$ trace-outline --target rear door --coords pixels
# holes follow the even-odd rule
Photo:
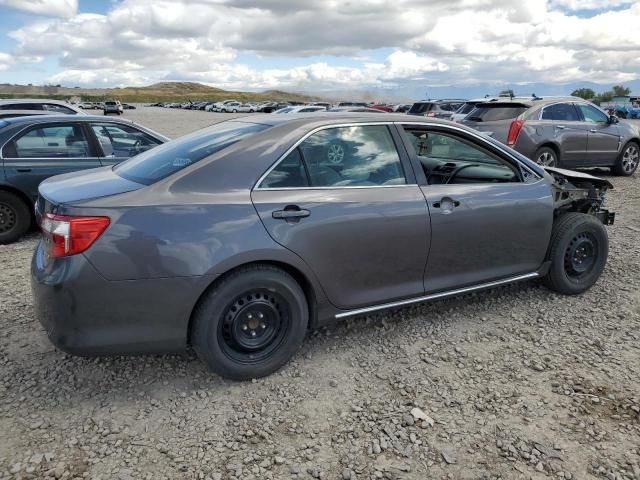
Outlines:
[[[416,182],[405,152],[397,149],[396,144],[401,141],[393,125],[377,124],[357,125],[323,128],[310,135],[269,172],[252,192],[253,202],[265,226],[273,239],[302,258],[317,275],[330,301],[339,308],[347,309],[391,301],[423,294],[423,276],[430,241],[428,212],[424,197]]]
[[[553,202],[548,184],[529,171],[522,172],[516,161],[510,160],[492,146],[462,131],[443,126],[426,126],[404,125],[404,137],[416,170],[420,171],[419,184],[427,200],[431,221],[431,244],[424,282],[427,293],[453,289],[536,272],[543,263],[553,220]]]
[[[609,118],[605,113],[596,108],[591,105],[585,104],[576,104],[582,118],[583,123],[588,130],[588,141],[586,158],[590,165],[607,165],[614,164],[616,160],[621,147],[621,137],[619,133],[619,128],[616,124],[610,123]]]
[[[494,102],[479,104],[460,122],[486,134],[505,144],[507,143],[508,134],[512,121],[528,109],[526,105],[515,102]]]
[[[102,165],[112,165],[123,161],[136,155],[152,148],[162,143],[157,139],[139,130],[132,126],[116,123],[108,122],[90,122],[90,129],[96,139],[100,149],[100,161]]]
[[[41,123],[31,126],[20,132],[3,147],[2,153],[6,179],[22,190],[29,193],[33,198],[37,197],[37,187],[45,179],[55,175],[102,166],[97,154],[88,140],[82,122],[56,122],[45,124]]]
[[[590,126],[581,121],[581,117],[575,105],[571,102],[562,102],[544,106],[541,111],[540,116],[541,123],[546,123],[550,122],[553,126],[549,131],[544,130],[558,146],[560,150],[560,161],[563,166],[569,167],[586,165],[587,159],[587,153],[588,133]]]

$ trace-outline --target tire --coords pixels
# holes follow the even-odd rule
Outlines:
[[[581,293],[590,288],[599,278],[606,264],[608,253],[608,235],[605,227],[598,219],[591,215],[579,213],[566,213],[555,220],[553,228],[548,253],[548,258],[551,262],[550,270],[543,279],[543,283],[551,290],[567,295],[573,295]]]
[[[613,169],[614,174],[621,176],[631,176],[637,170],[640,159],[640,145],[634,141],[630,141],[624,146],[619,155],[615,166]]]
[[[233,108],[232,113],[237,113],[237,111],[238,110],[234,109]]]
[[[538,164],[542,166],[555,167],[559,167],[559,161],[557,153],[552,148],[548,147],[542,147],[538,149],[534,155],[533,160]]]
[[[269,265],[258,265],[241,269],[230,274],[205,294],[194,311],[190,342],[199,358],[214,372],[226,378],[237,380],[248,380],[269,375],[289,361],[302,344],[306,334],[309,316],[307,300],[301,287],[288,273]]]
[[[12,193],[0,190],[0,244],[5,244],[12,243],[16,241],[26,234],[31,224],[31,217],[30,210],[26,203],[19,197]]]

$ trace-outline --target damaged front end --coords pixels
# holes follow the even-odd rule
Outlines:
[[[612,184],[607,180],[584,173],[551,167],[545,167],[545,171],[550,175],[553,180],[551,184],[555,206],[555,215],[565,212],[578,212],[592,215],[596,217],[605,225],[613,225],[615,218],[615,213],[611,212],[604,208],[606,191],[613,188]]]

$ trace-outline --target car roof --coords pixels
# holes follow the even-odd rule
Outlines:
[[[52,103],[67,106],[72,105],[64,101],[52,99],[40,98],[15,98],[11,99],[0,99],[0,104],[15,103]]]
[[[444,103],[463,103],[469,101],[465,99],[437,99],[435,100],[422,100],[414,102],[415,103],[431,103],[435,104]]]

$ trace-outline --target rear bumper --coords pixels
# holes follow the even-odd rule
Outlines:
[[[87,356],[100,355],[177,352],[186,350],[190,314],[200,294],[213,278],[197,277],[115,281],[106,281],[82,255],[46,261],[41,241],[34,252],[31,267],[31,280],[35,311],[51,342],[60,349],[68,353]]]

